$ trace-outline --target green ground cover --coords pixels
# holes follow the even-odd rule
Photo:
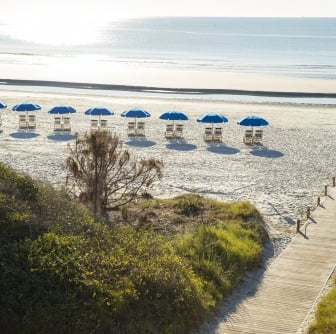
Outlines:
[[[215,201],[193,194],[166,200],[144,199],[112,213],[109,221],[94,221],[86,208],[71,200],[65,192],[56,190],[49,184],[41,183],[0,163],[0,333],[11,333],[192,333],[204,320],[207,314],[242,281],[246,272],[260,263],[262,246],[267,237],[262,225],[262,217],[252,205],[246,202],[228,204]]]

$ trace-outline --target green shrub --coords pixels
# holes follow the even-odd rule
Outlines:
[[[34,196],[31,190],[26,190],[25,196],[22,196],[23,191],[19,188],[25,184],[32,184],[29,182],[24,182],[25,177],[16,176],[14,172],[8,170],[11,177],[5,180],[0,179],[0,190],[2,186],[2,192],[0,192],[0,241],[4,243],[25,238],[26,237],[34,238],[48,231],[55,231],[75,234],[82,233],[90,228],[92,220],[86,209],[73,201],[62,191],[56,191],[50,184],[34,182]],[[0,165],[0,172],[4,173],[4,169]],[[16,181],[20,179],[20,187]]]
[[[198,323],[207,307],[203,297],[202,283],[194,274],[190,266],[177,255],[171,245],[160,236],[150,231],[144,230],[137,231],[128,227],[119,227],[111,233],[103,234],[109,239],[99,240],[101,250],[104,245],[113,245],[113,253],[110,254],[114,259],[118,272],[112,276],[122,277],[128,284],[126,288],[134,294],[132,298],[122,298],[128,303],[122,306],[123,311],[121,315],[123,320],[120,324],[120,332],[125,333],[188,333],[191,327]],[[107,270],[106,275],[111,276],[111,270]]]
[[[86,207],[72,200],[64,190],[60,190],[56,191],[50,183],[40,183],[38,188],[37,201],[33,207],[38,223],[48,228],[48,230],[55,231],[60,233],[79,234],[85,233],[92,228],[93,219]]]
[[[7,243],[16,240],[22,239],[26,237],[31,237],[36,234],[41,230],[41,226],[35,224],[33,218],[33,214],[27,202],[23,202],[17,199],[11,195],[5,194],[0,194],[0,243]]]
[[[5,334],[10,327],[14,332],[35,333],[136,333],[186,333],[200,321],[206,308],[204,301],[201,281],[193,274],[190,267],[175,254],[171,246],[158,236],[146,231],[137,232],[128,228],[118,228],[111,233],[103,226],[89,238],[77,236],[58,236],[52,233],[48,233],[33,240],[29,239],[0,248],[1,268],[2,275],[0,284],[1,292],[0,314],[10,314],[10,318],[0,319],[0,327]]]
[[[22,200],[27,201],[35,201],[38,189],[37,185],[31,177],[27,175],[17,173],[12,169],[4,164],[0,162],[0,192],[7,193],[15,196]]]
[[[102,309],[99,304],[90,299],[90,292],[82,282],[82,276],[85,270],[79,260],[82,240],[78,237],[57,236],[52,234],[46,234],[35,240],[28,239],[1,248],[0,254],[3,276],[0,283],[2,293],[0,299],[0,314],[8,314],[7,319],[0,319],[1,333],[89,333],[93,331],[101,320]]]

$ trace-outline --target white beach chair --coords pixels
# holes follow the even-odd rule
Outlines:
[[[98,130],[98,120],[96,119],[91,119],[90,125],[91,123],[91,129],[92,131],[97,130]]]
[[[19,129],[26,129],[28,128],[28,124],[27,120],[26,115],[19,115]]]
[[[128,122],[127,133],[130,137],[131,136],[136,134],[135,127],[135,122]]]
[[[61,117],[57,116],[58,117],[54,117],[54,131],[58,131],[62,130]]]
[[[175,138],[183,138],[183,125],[181,124],[176,124],[174,134]]]
[[[165,132],[164,134],[167,139],[175,137],[174,136],[174,125],[172,124],[168,124],[167,123]]]
[[[216,127],[214,130],[214,141],[222,141],[222,128],[220,127]]]
[[[213,140],[213,132],[211,127],[206,127],[204,133],[203,138],[205,142],[208,142]]]
[[[253,142],[253,130],[249,130],[251,129],[247,130],[246,129],[245,134],[243,138],[243,142],[246,144],[252,144]]]
[[[107,128],[107,120],[105,119],[101,119],[100,122],[100,128],[105,129]]]
[[[145,122],[138,122],[137,124],[136,133],[137,135],[144,136],[145,134]]]
[[[253,137],[253,143],[256,144],[262,144],[263,132],[263,130],[259,129],[257,131],[256,129]]]
[[[36,127],[36,116],[34,115],[28,115],[28,128],[31,129],[35,129]]]
[[[65,131],[71,131],[71,121],[70,116],[64,116],[63,119],[63,123],[62,130]]]

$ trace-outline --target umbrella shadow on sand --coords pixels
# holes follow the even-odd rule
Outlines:
[[[165,145],[167,149],[183,151],[190,151],[196,149],[197,147],[196,145],[187,143],[184,139],[171,139],[173,140],[169,140],[169,143]]]
[[[50,140],[59,141],[65,141],[74,140],[76,136],[69,133],[54,133],[49,135],[46,137]]]
[[[223,144],[209,144],[209,145],[207,148],[208,151],[213,153],[220,154],[231,155],[236,154],[240,152],[239,149],[227,146]]]
[[[130,138],[129,139],[129,140],[124,142],[127,145],[137,147],[151,147],[157,144],[155,143],[157,142],[147,140],[146,137],[135,136]]]
[[[285,155],[281,152],[276,150],[271,150],[264,146],[256,146],[258,147],[254,147],[250,152],[252,155],[260,157],[269,158],[279,158],[284,156]]]
[[[13,138],[18,139],[30,139],[35,138],[41,135],[39,133],[26,131],[24,132],[18,132],[12,133],[9,135]]]

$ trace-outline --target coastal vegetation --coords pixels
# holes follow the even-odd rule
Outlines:
[[[319,334],[336,333],[336,286],[334,286],[321,300],[318,305],[315,314],[315,320],[310,326],[308,332],[310,334]],[[336,282],[336,277],[334,277],[334,285]]]
[[[268,239],[262,224],[262,218],[256,209],[248,202],[232,203],[222,203],[193,194],[181,196],[171,199],[156,199],[147,194],[120,208],[114,208],[104,220],[96,220],[87,208],[73,199],[65,190],[56,190],[49,184],[35,180],[0,163],[0,333],[192,333],[223,298],[228,298],[231,290],[242,281],[247,270],[254,268],[261,260],[262,243]]]

